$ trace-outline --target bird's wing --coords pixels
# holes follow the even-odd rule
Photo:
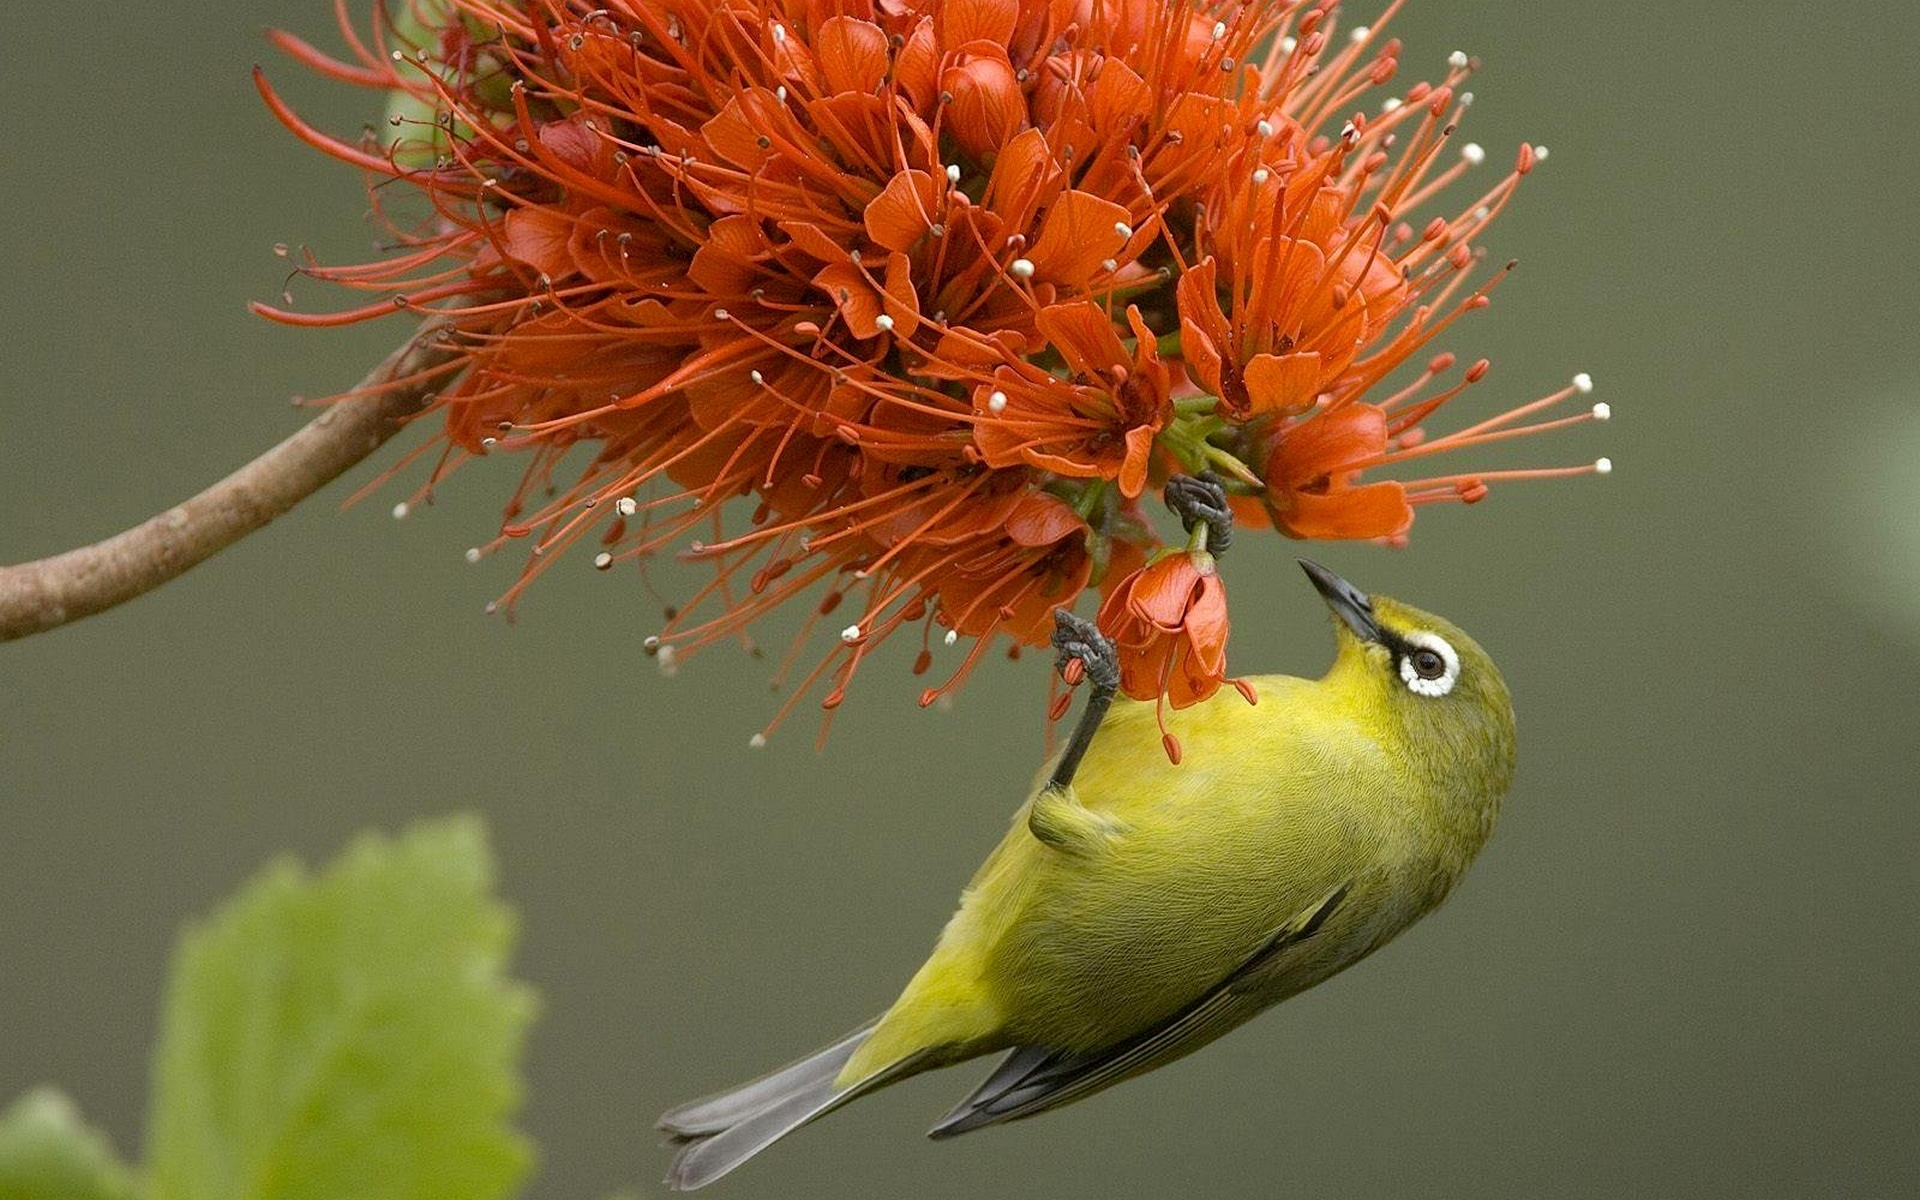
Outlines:
[[[1268,1005],[1270,1000],[1258,983],[1278,956],[1312,936],[1347,896],[1348,886],[1343,885],[1281,927],[1260,949],[1199,999],[1159,1025],[1113,1046],[1092,1052],[1064,1053],[1033,1045],[1015,1049],[980,1086],[928,1133],[931,1138],[946,1138],[994,1124],[1020,1119],[1069,1103],[1185,1055],[1234,1028]]]

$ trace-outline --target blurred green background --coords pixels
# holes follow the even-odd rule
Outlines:
[[[1920,993],[1920,827],[1914,739],[1920,727],[1920,368],[1910,352],[1920,306],[1913,237],[1920,169],[1903,105],[1920,13],[1908,3],[1422,3],[1396,21],[1413,79],[1462,46],[1486,59],[1468,132],[1500,160],[1524,137],[1554,150],[1491,241],[1523,268],[1450,347],[1497,363],[1478,400],[1523,400],[1587,369],[1616,420],[1527,450],[1545,462],[1612,455],[1611,478],[1498,490],[1484,506],[1424,512],[1407,552],[1337,545],[1316,552],[1355,581],[1458,618],[1498,656],[1518,698],[1522,776],[1491,849],[1452,904],[1398,945],[1191,1060],[1043,1120],[935,1146],[918,1135],[979,1072],[926,1076],[797,1137],[723,1186],[731,1196],[1893,1196],[1920,1192],[1914,997]],[[998,837],[1039,752],[1043,665],[993,663],[946,713],[915,710],[904,645],[872,662],[822,754],[804,714],[764,753],[745,748],[771,707],[764,664],[721,649],[664,680],[639,648],[659,614],[640,589],[577,564],[548,575],[513,628],[480,614],[516,567],[461,561],[493,523],[512,467],[468,475],[403,524],[387,514],[399,491],[341,513],[341,486],[206,567],[130,607],[0,651],[0,1098],[52,1080],[135,1152],[162,967],[174,933],[282,848],[326,858],[357,828],[465,808],[487,815],[526,930],[520,968],[544,993],[525,1119],[544,1149],[538,1196],[654,1195],[666,1161],[649,1126],[660,1108],[787,1060],[883,1007],[927,948],[974,863]],[[262,110],[246,77],[269,23],[325,37],[324,0],[20,8],[0,44],[0,559],[23,560],[106,535],[190,493],[297,425],[286,399],[349,385],[405,328],[295,333],[249,317],[243,303],[281,291],[280,241],[351,260],[370,247],[360,180],[296,145]],[[1323,612],[1276,539],[1245,538],[1228,564],[1238,669],[1318,672],[1328,651]],[[321,125],[353,132],[376,103],[279,63],[272,76]]]

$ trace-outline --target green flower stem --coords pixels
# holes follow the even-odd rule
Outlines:
[[[1090,481],[1080,488],[1077,496],[1072,499],[1071,504],[1075,512],[1082,520],[1095,525],[1099,524],[1093,520],[1094,514],[1102,509],[1107,502],[1110,485],[1106,480],[1096,479]]]
[[[1187,552],[1194,555],[1209,553],[1210,525],[1205,520],[1196,522],[1193,528],[1189,533]]]
[[[1223,474],[1230,480],[1258,491],[1265,491],[1265,483],[1258,474],[1236,456],[1218,446],[1202,443],[1202,454],[1207,464]]]

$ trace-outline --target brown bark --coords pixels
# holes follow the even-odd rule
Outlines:
[[[158,587],[270,522],[368,456],[431,402],[433,390],[453,352],[441,321],[431,320],[365,378],[351,397],[331,404],[305,427],[198,495],[108,539],[37,561],[0,568],[0,642],[40,633],[111,608]]]

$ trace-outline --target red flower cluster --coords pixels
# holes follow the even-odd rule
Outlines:
[[[1238,493],[1241,517],[1297,537],[1401,539],[1419,503],[1479,499],[1494,478],[1589,471],[1492,472],[1362,483],[1377,467],[1563,423],[1524,421],[1576,387],[1446,436],[1425,438],[1423,422],[1487,370],[1440,354],[1414,382],[1382,395],[1384,381],[1490,293],[1502,272],[1475,283],[1479,236],[1543,152],[1522,146],[1511,170],[1452,216],[1414,216],[1484,157],[1477,147],[1445,153],[1470,97],[1457,90],[1475,64],[1456,54],[1442,75],[1361,111],[1362,98],[1397,75],[1402,48],[1378,24],[1335,36],[1332,0],[412,0],[362,37],[343,15],[351,62],[278,34],[280,47],[327,76],[389,92],[397,135],[388,144],[340,142],[308,126],[261,82],[268,104],[297,135],[376,178],[413,185],[431,205],[418,223],[388,215],[400,247],[381,263],[304,271],[381,299],[325,318],[268,310],[291,323],[334,324],[435,305],[454,322],[462,353],[437,383],[444,453],[434,481],[466,459],[519,450],[531,460],[490,551],[524,538],[534,551],[508,602],[569,545],[593,537],[601,568],[673,550],[714,565],[713,581],[676,609],[652,646],[680,653],[734,634],[774,608],[803,601],[845,628],[794,698],[821,684],[831,709],[869,650],[910,623],[923,629],[916,674],[930,668],[929,635],[975,638],[974,648],[924,703],[961,681],[996,637],[1043,645],[1053,608],[1104,587],[1101,625],[1130,653],[1127,694],[1191,703],[1224,680],[1225,601],[1210,571],[1185,584],[1162,577],[1193,557],[1166,556],[1137,499],[1172,470],[1217,470]],[[592,449],[576,478],[553,477],[576,445]]]

